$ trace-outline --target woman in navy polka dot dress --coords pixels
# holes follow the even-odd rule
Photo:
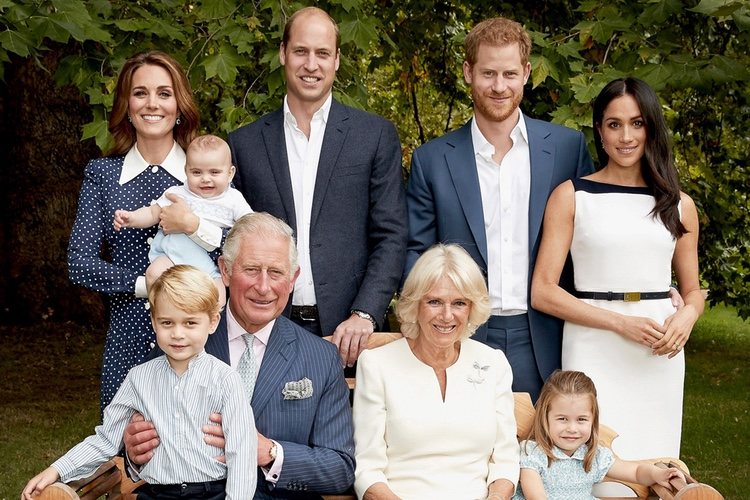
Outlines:
[[[101,405],[102,411],[111,400],[130,368],[143,362],[152,348],[155,337],[150,323],[147,307],[144,271],[148,264],[149,243],[156,231],[156,227],[122,232],[113,231],[112,222],[114,211],[119,208],[135,209],[150,204],[167,188],[184,182],[185,148],[197,134],[199,115],[188,80],[179,64],[172,57],[160,52],[150,52],[134,56],[126,62],[119,76],[109,126],[114,144],[105,157],[93,160],[86,166],[77,213],[68,248],[69,273],[71,281],[102,293],[109,311],[109,323],[104,351],[101,381]],[[172,232],[202,233],[196,230],[186,231],[184,225],[172,224]]]

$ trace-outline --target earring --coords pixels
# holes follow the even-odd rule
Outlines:
[[[181,118],[178,116],[175,122],[175,123],[178,127],[181,123]]]
[[[128,122],[131,123],[132,123],[132,119],[130,115],[128,113],[127,118]]]

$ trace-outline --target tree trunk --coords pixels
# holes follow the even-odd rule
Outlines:
[[[59,60],[65,56],[66,47],[48,52],[41,60],[14,58],[6,68],[5,85],[0,86],[0,171],[1,209],[3,214],[0,236],[0,262],[4,263],[0,277],[0,317],[3,323],[35,323],[46,320],[87,322],[92,321],[104,322],[102,301],[97,295],[69,282],[67,268],[67,247],[85,164],[90,159],[101,154],[93,140],[80,141],[82,126],[91,120],[91,110],[75,87],[58,88],[53,77]]]

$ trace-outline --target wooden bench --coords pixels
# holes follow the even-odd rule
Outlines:
[[[38,500],[95,500],[106,493],[108,500],[135,500],[135,494],[131,493],[140,483],[133,483],[124,473],[122,458],[117,457],[102,465],[95,474],[87,478],[67,484],[58,482],[46,488]],[[672,466],[680,468],[685,474],[687,481],[676,479],[671,481],[671,489],[656,485],[650,488],[641,485],[617,481],[606,477],[604,481],[619,482],[632,490],[638,499],[659,498],[666,500],[723,500],[723,496],[711,486],[699,482],[692,478],[685,463],[675,458],[664,457],[641,461],[663,467]],[[528,393],[514,393],[514,410],[517,426],[517,436],[519,440],[525,439],[532,427],[535,411]],[[401,337],[400,333],[377,332],[371,335],[367,348],[377,348]],[[600,444],[610,447],[617,434],[611,428],[600,425]],[[323,495],[324,500],[356,500],[355,495]],[[354,389],[355,385],[354,379],[347,379],[350,388]]]

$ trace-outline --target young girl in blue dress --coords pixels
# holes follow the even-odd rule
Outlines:
[[[521,442],[520,481],[513,499],[580,500],[594,499],[591,489],[607,475],[612,479],[647,485],[658,483],[669,488],[669,480],[676,477],[685,478],[677,468],[659,468],[654,465],[621,460],[614,456],[610,449],[598,444],[599,413],[595,387],[591,379],[580,371],[558,371],[552,374],[543,387],[537,402],[533,428],[527,441]]]

